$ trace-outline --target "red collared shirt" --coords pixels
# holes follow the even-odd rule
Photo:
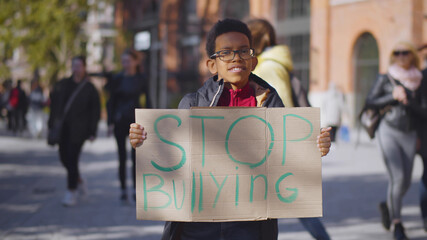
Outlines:
[[[238,89],[236,90],[224,88],[219,100],[217,106],[242,107],[256,107],[257,105],[256,99],[255,96],[255,90],[249,86],[248,82],[242,89]]]

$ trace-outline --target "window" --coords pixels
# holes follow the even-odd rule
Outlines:
[[[309,60],[309,50],[310,38],[309,34],[305,34],[303,35],[296,35],[285,38],[285,43],[289,46],[292,51],[292,57],[294,62],[297,63],[301,62],[305,62]]]
[[[293,63],[294,69],[294,73],[302,82],[304,88],[308,90],[309,78],[309,60],[310,38],[310,34],[304,34],[302,35],[294,35],[287,37],[282,40],[279,39],[279,43],[283,43],[287,45],[291,52]]]
[[[197,4],[196,0],[184,0],[181,5],[181,10],[179,27],[181,33],[187,33],[198,34],[199,30],[199,19],[197,15]]]
[[[223,18],[233,18],[242,20],[243,19],[248,16],[249,16],[249,1],[247,0],[222,0],[221,3],[221,8],[223,11]]]
[[[197,8],[197,4],[196,0],[188,0],[184,1],[185,10],[187,17],[197,17],[197,11],[196,6]]]
[[[200,47],[200,29],[199,20],[197,14],[197,0],[183,0],[181,3],[179,25],[179,48],[180,66],[176,76],[179,84],[180,91],[181,93],[190,92],[197,90],[198,85],[193,83],[197,80],[199,74],[197,66],[198,66],[200,58],[199,45]]]
[[[279,20],[283,20],[289,18],[293,18],[309,16],[310,14],[310,0],[277,0],[277,19]]]

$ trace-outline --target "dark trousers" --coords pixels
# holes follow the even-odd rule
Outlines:
[[[278,228],[277,219],[268,219],[270,220],[258,221],[223,222],[166,222],[163,233],[162,240],[195,240],[199,239],[208,240],[238,240],[242,239],[249,240],[277,240],[278,236]]]
[[[181,240],[194,240],[192,239],[217,240],[221,239],[228,240],[238,240],[242,239],[253,240],[261,240],[261,221],[248,221],[246,222],[232,222],[210,223],[193,222],[189,223],[184,223],[183,230],[181,237]]]
[[[79,162],[79,158],[82,148],[84,142],[72,142],[69,138],[68,129],[63,129],[61,135],[61,139],[59,145],[59,154],[61,162],[65,168],[67,172],[67,186],[69,190],[73,190],[77,189],[78,182],[80,178],[79,165],[78,167]]]
[[[420,205],[422,217],[425,220],[427,220],[427,156],[423,156],[422,159],[424,167],[422,178],[420,184]]]
[[[315,218],[299,218],[299,220],[304,227],[311,235],[314,239],[319,240],[330,240],[330,237],[325,228],[323,224],[319,218],[313,217]]]
[[[14,133],[21,132],[25,129],[25,114],[23,110],[21,109],[16,109],[11,112],[11,129]]]
[[[423,167],[423,172],[420,185],[420,204],[421,212],[423,219],[427,220],[427,127],[420,132],[422,134],[418,135],[420,136],[421,143],[420,148],[418,152],[420,155],[422,159],[424,168]]]
[[[8,124],[7,126],[8,130],[12,130],[13,128],[13,115],[12,111],[14,110],[8,110],[7,113],[7,118]]]
[[[338,126],[331,126],[330,136],[331,140],[331,142],[335,142],[336,140],[336,135],[338,128]]]
[[[121,188],[123,190],[127,189],[126,188],[126,179],[127,173],[126,175],[127,165],[127,139],[129,132],[129,127],[130,123],[125,122],[125,123],[114,124],[114,133],[118,149],[119,161],[119,176]],[[135,186],[136,182],[135,176],[136,170],[135,161],[136,163],[136,156],[135,149],[132,148],[131,152],[132,164],[132,168],[133,186],[135,190],[136,184]]]

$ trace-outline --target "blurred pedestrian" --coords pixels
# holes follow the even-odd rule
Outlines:
[[[117,143],[119,162],[118,174],[120,182],[120,190],[121,188],[120,200],[124,202],[128,202],[127,182],[127,145],[129,144],[126,140],[129,133],[129,125],[135,121],[135,108],[141,108],[141,96],[145,93],[145,107],[151,108],[150,99],[148,95],[148,82],[141,70],[140,65],[141,61],[138,52],[132,49],[126,49],[121,56],[122,71],[112,77],[106,85],[106,89],[109,93],[109,99],[107,103],[108,119],[108,126],[109,134],[114,133],[115,138]],[[134,201],[136,197],[135,189],[136,185],[135,180],[135,162],[136,160],[135,149],[131,148],[132,170],[133,188],[132,195]]]
[[[4,108],[5,110],[6,105],[5,105],[3,100],[4,96],[6,93],[6,91],[4,87],[4,86],[3,82],[0,86],[0,118],[2,121],[5,117],[3,110]]]
[[[44,116],[43,109],[45,105],[46,101],[43,91],[42,87],[41,87],[38,79],[34,79],[31,83],[31,91],[28,98],[29,102],[29,109],[27,115],[28,130],[33,138],[40,138],[43,129],[44,123]]]
[[[337,132],[341,125],[342,119],[342,115],[345,110],[345,99],[343,93],[338,88],[335,83],[330,81],[328,90],[326,94],[326,99],[323,101],[322,108],[324,110],[325,122],[322,127],[329,126],[332,128],[330,134],[331,132],[331,141],[335,143]]]
[[[81,56],[77,56],[72,59],[72,74],[70,77],[63,79],[54,85],[53,89],[50,95],[51,105],[51,110],[48,123],[49,131],[53,130],[55,119],[61,119],[61,124],[59,144],[59,156],[61,161],[67,172],[67,189],[62,202],[64,206],[71,206],[76,205],[78,194],[86,195],[86,182],[82,179],[79,169],[79,156],[85,140],[93,141],[96,136],[98,123],[100,116],[100,103],[98,91],[88,78],[86,72],[86,64],[85,57]]]
[[[9,103],[10,91],[11,93],[12,87],[12,80],[10,79],[6,79],[3,83],[2,85],[4,89],[1,101],[2,103],[2,105],[6,112],[7,122],[7,130],[12,130],[12,109]]]
[[[383,227],[384,226],[388,231],[393,224],[394,228],[394,238],[400,240],[408,239],[405,233],[401,218],[402,199],[410,186],[416,148],[417,132],[416,134],[417,123],[424,114],[421,105],[421,95],[420,88],[422,77],[419,67],[419,59],[415,49],[411,43],[407,42],[400,42],[395,45],[390,56],[390,65],[386,74],[380,75],[374,84],[366,100],[366,106],[379,109],[385,109],[389,108],[382,119],[378,128],[376,134],[389,177],[389,183],[387,193],[387,203],[380,203],[380,208]]]
[[[253,72],[275,88],[285,106],[290,107],[296,106],[301,107],[309,107],[307,96],[303,97],[305,103],[298,102],[299,96],[293,96],[297,92],[307,93],[304,89],[301,91],[299,90],[293,91],[292,86],[297,86],[290,81],[300,81],[292,77],[293,65],[291,55],[287,46],[277,44],[275,31],[272,25],[267,21],[263,19],[254,19],[247,22],[247,24],[252,35],[255,54],[258,59],[258,64]],[[322,223],[320,218],[300,218],[299,220],[306,229],[315,239],[322,240],[329,240],[330,237]],[[300,82],[298,87],[302,88]]]
[[[422,159],[424,168],[423,167],[423,172],[420,184],[420,204],[421,212],[423,223],[424,230],[427,231],[427,119],[425,118],[419,121],[418,137],[419,141],[417,147],[418,152]],[[423,79],[420,88],[420,95],[423,96],[422,101],[422,107],[425,108],[427,107],[427,67],[422,71]],[[418,50],[427,50],[427,45],[425,45]]]
[[[256,55],[258,59],[258,64],[253,73],[259,76],[268,82],[271,86],[275,88],[286,107],[293,107],[294,105],[292,98],[292,90],[290,78],[293,68],[293,64],[291,54],[288,47],[285,45],[278,45],[276,41],[276,35],[273,26],[268,21],[261,19],[256,19],[248,21],[248,26],[251,31],[253,38],[253,44]]]
[[[21,133],[22,133],[26,126],[26,124],[25,115],[28,108],[27,107],[27,96],[25,92],[22,88],[22,80],[18,80],[17,83],[16,87],[11,90],[9,98],[9,108],[11,112],[11,130],[12,130],[14,134]]]

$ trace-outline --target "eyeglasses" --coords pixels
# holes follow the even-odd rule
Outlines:
[[[401,55],[402,56],[406,56],[411,53],[410,52],[409,50],[402,50],[400,51],[393,51],[393,55],[397,57],[397,56]]]
[[[252,58],[250,57],[254,57],[254,49],[250,48],[244,48],[246,49],[234,50],[222,50],[217,52],[210,56],[211,59],[213,59],[217,57],[221,60],[224,61],[232,61],[235,57],[236,53],[238,53],[241,59],[246,60]]]

